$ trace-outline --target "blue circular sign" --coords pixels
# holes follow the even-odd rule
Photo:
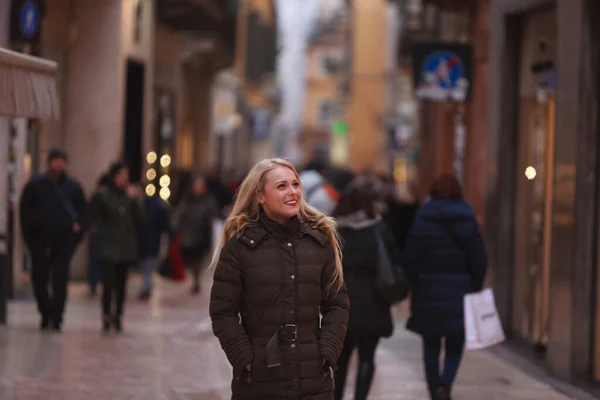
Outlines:
[[[465,68],[463,62],[457,55],[450,51],[439,51],[433,53],[426,58],[423,64],[424,73],[433,81],[430,82],[443,89],[455,89],[461,80],[465,78]]]
[[[34,37],[39,31],[40,27],[40,11],[38,3],[35,1],[30,0],[26,0],[23,4],[21,8],[20,15],[20,26],[21,32],[25,38],[29,39]]]

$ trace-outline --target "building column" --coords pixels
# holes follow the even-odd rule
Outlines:
[[[419,158],[419,177],[418,181],[419,187],[419,192],[422,199],[428,196],[432,185],[436,178],[443,174],[453,174],[454,146],[454,121],[456,113],[456,104],[445,103],[423,102],[421,110],[421,125],[420,136],[421,148]]]
[[[6,323],[6,302],[8,286],[8,278],[10,275],[8,261],[8,177],[6,173],[8,169],[10,142],[9,121],[7,118],[0,116],[0,172],[0,207],[0,284],[4,285],[0,289],[0,324]],[[11,0],[0,0],[0,47],[7,47],[9,42],[10,10]]]
[[[69,156],[69,173],[80,182],[86,194],[90,195],[93,191],[98,178],[108,167],[111,162],[121,158],[124,143],[123,134],[125,79],[125,63],[122,45],[122,14],[123,4],[121,0],[107,0],[100,2],[72,2],[71,39],[67,57],[65,90],[66,98],[62,106],[63,145]],[[86,276],[87,266],[87,247],[84,242],[78,249],[72,264],[71,277],[81,279]]]
[[[482,224],[485,205],[486,163],[487,151],[486,134],[488,119],[487,82],[489,78],[489,56],[488,52],[490,37],[489,33],[490,21],[490,0],[477,0],[472,42],[473,46],[473,82],[471,99],[467,107],[467,114],[466,119],[467,131],[465,161],[465,173],[464,192],[465,198],[472,206],[479,220]]]
[[[573,365],[572,352],[576,345],[573,341],[574,325],[578,324],[574,319],[574,305],[578,303],[575,298],[574,276],[575,240],[578,226],[575,222],[576,188],[578,142],[579,136],[573,132],[579,132],[579,101],[581,42],[582,10],[582,0],[557,0],[557,63],[556,67],[557,83],[556,102],[555,173],[552,216],[552,244],[550,266],[550,285],[549,336],[547,360],[552,372],[564,379],[570,379]]]
[[[348,115],[349,119],[350,165],[353,170],[360,172],[366,169],[370,169],[380,172],[388,171],[387,135],[384,134],[385,95],[388,82],[385,67],[386,51],[385,47],[386,33],[385,24],[387,13],[387,2],[383,0],[354,0],[352,4],[352,74]]]
[[[581,321],[580,328],[574,332],[574,342],[585,346],[576,346],[573,355],[575,373],[583,377],[589,374],[589,366],[594,365],[594,379],[600,382],[600,295],[597,290],[600,286],[599,261],[600,249],[598,245],[600,237],[597,224],[600,217],[599,195],[596,188],[600,179],[598,175],[599,155],[598,151],[600,124],[598,117],[600,110],[600,47],[596,39],[600,36],[600,26],[597,22],[596,17],[600,11],[600,4],[595,0],[584,0],[582,7],[581,69],[580,88],[580,124],[581,139],[579,143],[577,185],[578,193],[582,193],[577,202],[577,219],[581,225],[580,238],[575,245],[577,250],[574,264],[581,266],[575,273],[574,288],[584,287],[583,296],[577,296],[581,305],[574,306],[574,320]],[[596,279],[590,279],[594,275]]]
[[[122,54],[121,42],[121,19],[122,5],[120,0],[108,0],[101,2],[74,2],[72,6],[72,29],[73,35],[67,59],[68,69],[66,88],[66,102],[63,106],[63,117],[65,130],[64,145],[70,156],[70,169],[73,176],[80,181],[88,194],[92,192],[98,177],[108,166],[110,162],[120,157],[123,146],[123,117],[125,65]]]

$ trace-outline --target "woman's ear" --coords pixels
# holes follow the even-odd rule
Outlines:
[[[255,197],[257,201],[257,203],[261,205],[265,203],[264,192],[255,191]]]

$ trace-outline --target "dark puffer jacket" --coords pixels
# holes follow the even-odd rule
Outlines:
[[[99,189],[90,201],[88,206],[86,226],[95,226],[95,231],[92,243],[92,252],[99,259],[107,262],[120,263],[133,263],[139,259],[137,230],[139,225],[145,221],[145,215],[141,199],[131,198],[122,190],[113,187]]]
[[[262,215],[259,221],[251,224],[239,238],[232,238],[223,248],[214,276],[210,307],[213,330],[233,367],[232,399],[263,400],[295,399],[328,400],[333,398],[333,384],[329,366],[335,368],[345,338],[349,311],[349,302],[345,287],[339,290],[329,285],[335,266],[332,247],[327,235],[294,218],[285,226],[275,223]],[[252,364],[251,373],[246,370],[246,364]],[[298,338],[294,341],[294,323]],[[323,316],[319,325],[319,310]]]
[[[400,265],[400,256],[399,251],[395,245],[393,237],[382,221],[375,219],[369,219],[362,213],[358,213],[351,216],[337,218],[338,225],[344,248],[344,255],[343,260],[345,281],[352,306],[350,313],[348,328],[349,335],[353,337],[365,335],[383,337],[390,337],[393,332],[393,324],[390,309],[390,304],[380,298],[376,292],[376,282],[378,262],[378,253],[377,230],[381,233],[389,255],[394,260],[396,265]]]
[[[405,245],[405,271],[412,285],[411,315],[406,328],[422,335],[464,335],[463,299],[466,294],[481,290],[487,266],[486,256],[484,246],[473,211],[465,201],[440,200],[431,200],[423,205],[419,210],[413,226]],[[450,233],[456,237],[454,241]]]

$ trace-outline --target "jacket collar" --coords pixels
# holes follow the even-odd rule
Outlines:
[[[256,221],[251,221],[239,237],[238,240],[251,248],[255,248],[265,239],[270,235],[264,225]],[[323,247],[325,247],[329,241],[329,237],[321,231],[313,227],[308,222],[301,221],[299,230],[297,236],[301,237],[304,235],[308,235],[316,241]]]

